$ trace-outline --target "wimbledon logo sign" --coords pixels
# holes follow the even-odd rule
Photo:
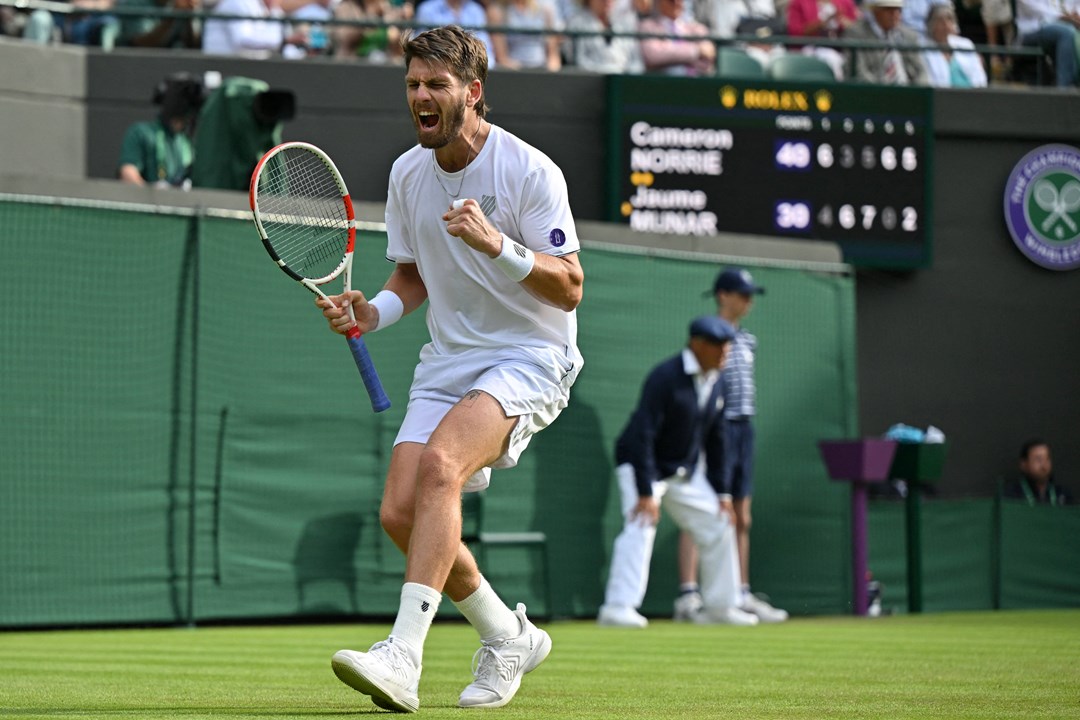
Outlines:
[[[1048,269],[1067,270],[1080,267],[1080,150],[1070,146],[1056,144],[1039,147],[1025,155],[1011,173],[1004,193],[1004,213],[1010,234],[1018,248],[1033,262]]]

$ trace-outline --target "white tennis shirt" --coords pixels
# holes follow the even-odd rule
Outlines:
[[[474,349],[514,346],[554,350],[580,368],[582,359],[577,348],[576,311],[566,312],[540,302],[502,272],[488,256],[469,247],[463,240],[448,234],[442,216],[457,197],[477,200],[494,228],[537,253],[561,256],[580,251],[579,241],[569,204],[565,179],[560,169],[543,153],[493,124],[488,138],[476,158],[462,171],[447,174],[438,167],[433,151],[417,145],[399,157],[391,169],[386,215],[389,261],[415,264],[428,292],[427,325],[432,341],[426,351],[441,355],[454,355]]]

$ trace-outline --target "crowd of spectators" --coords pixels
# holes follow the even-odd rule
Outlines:
[[[947,0],[465,0],[73,0],[69,14],[7,5],[0,8],[4,33],[41,43],[201,49],[211,54],[298,58],[320,56],[379,63],[402,61],[398,40],[406,30],[455,23],[473,30],[486,43],[492,67],[556,72],[565,66],[603,73],[652,73],[691,76],[716,74],[718,46],[728,46],[748,52],[764,69],[778,56],[797,52],[824,62],[838,80],[948,87],[983,87],[990,81],[1039,82],[1074,88],[1078,85],[1080,0],[962,0],[959,9]],[[139,9],[168,9],[189,15],[137,15]],[[1043,57],[999,50],[1007,47],[1040,48]]]

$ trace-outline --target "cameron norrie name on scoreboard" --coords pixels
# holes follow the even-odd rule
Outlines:
[[[713,78],[676,78],[652,76],[612,76],[609,80],[610,133],[609,220],[628,224],[634,231],[682,235],[714,235],[727,232],[837,241],[849,262],[886,267],[917,267],[929,261],[928,175],[930,124],[930,90],[850,85],[729,81]]]

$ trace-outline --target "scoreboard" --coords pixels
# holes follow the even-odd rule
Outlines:
[[[932,89],[888,86],[645,76],[609,77],[609,145],[608,219],[642,232],[682,235],[712,235],[729,232],[836,242],[842,249],[846,263],[886,268],[924,267],[930,262],[931,216]]]

